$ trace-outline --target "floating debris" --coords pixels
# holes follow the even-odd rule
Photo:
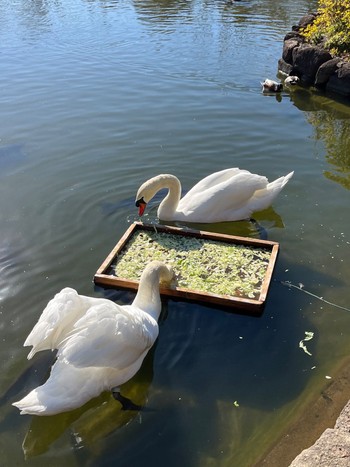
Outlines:
[[[313,355],[308,351],[308,350],[304,342],[306,342],[310,340],[314,337],[314,332],[309,331],[305,331],[305,338],[299,342],[299,347],[302,348],[305,353],[311,356]]]
[[[312,293],[307,290],[304,289],[304,285],[300,282],[298,286],[294,284],[289,281],[280,281],[281,284],[290,288],[293,288],[299,290],[331,306],[350,312],[350,309],[346,307],[337,304],[329,301],[320,296],[317,295]]]

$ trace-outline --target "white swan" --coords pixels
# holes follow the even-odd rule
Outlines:
[[[161,188],[165,188],[169,190],[167,195],[158,208],[158,219],[166,221],[182,221],[200,223],[209,223],[242,220],[249,218],[253,212],[259,211],[267,208],[292,176],[294,171],[269,183],[266,177],[250,173],[249,171],[236,168],[231,168],[211,174],[200,181],[181,199],[181,184],[177,177],[169,174],[164,174],[154,177],[142,184],[137,193],[135,204],[139,209],[139,213],[141,217],[147,204]]]
[[[144,358],[158,336],[158,325],[157,321],[161,311],[159,288],[159,281],[171,281],[173,274],[172,269],[159,261],[152,261],[143,271],[136,297],[131,305],[119,305],[107,299],[78,295],[74,289],[65,288],[50,301],[23,345],[34,346],[28,356],[28,360],[38,351],[48,349],[58,349],[57,359],[51,370],[50,376],[46,383],[32,390],[26,397],[12,404],[21,410],[21,414],[50,415],[70,410],[79,407],[105,390],[113,389],[113,394],[122,404],[128,400],[119,394],[119,386],[126,382],[139,370]]]

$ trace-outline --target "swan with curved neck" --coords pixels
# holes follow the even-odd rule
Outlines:
[[[147,204],[155,195],[159,191],[164,188],[168,189],[168,193],[159,206],[157,214],[159,219],[165,221],[181,221],[201,223],[209,223],[242,220],[250,218],[253,212],[264,210],[270,206],[275,198],[294,174],[292,172],[269,183],[266,177],[250,173],[249,171],[236,168],[232,168],[216,172],[206,177],[196,184],[185,196],[181,199],[181,184],[178,178],[170,174],[161,174],[150,179],[141,185],[137,193],[135,203],[139,210],[139,215],[142,216]]]
[[[141,276],[137,295],[131,305],[119,305],[107,299],[90,297],[79,295],[74,289],[66,288],[57,294],[48,304],[23,345],[33,347],[28,356],[29,360],[37,351],[58,349],[57,359],[52,367],[49,379],[42,385],[32,390],[26,397],[12,404],[21,410],[21,414],[50,415],[74,409],[82,405],[105,390],[112,390],[115,397],[126,409],[125,403],[131,402],[120,394],[119,386],[128,381],[140,368],[145,356],[156,340],[159,332],[157,321],[161,311],[161,303],[159,289],[159,281],[170,282],[173,276],[173,270],[162,262],[154,261],[147,265]]]

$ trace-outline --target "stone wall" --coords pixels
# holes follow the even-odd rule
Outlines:
[[[350,401],[342,411],[333,429],[328,428],[316,442],[313,446],[305,450],[291,463],[290,467],[349,467],[350,463]]]
[[[285,76],[293,75],[299,77],[301,84],[309,86],[314,86],[321,89],[339,94],[350,98],[350,62],[344,60],[338,57],[334,57],[325,49],[320,46],[316,46],[307,44],[299,31],[315,20],[315,14],[309,14],[301,19],[297,25],[293,27],[291,32],[287,33],[284,39],[282,57],[278,63],[278,72]]]

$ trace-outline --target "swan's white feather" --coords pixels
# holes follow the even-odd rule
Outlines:
[[[172,269],[157,261],[153,261],[145,269],[141,277],[138,292],[131,305],[120,305],[106,299],[89,297],[80,295],[73,289],[65,288],[50,301],[24,344],[34,346],[30,356],[39,350],[58,348],[56,363],[52,366],[49,379],[42,385],[33,389],[26,397],[12,404],[20,409],[22,414],[50,415],[76,408],[102,392],[121,385],[130,379],[139,369],[145,356],[158,337],[158,319],[161,309],[159,290],[159,279],[170,281],[173,275]]]
[[[75,324],[73,329],[62,343],[60,347],[60,358],[77,367],[91,366],[96,367],[100,366],[124,368],[132,364],[143,352],[151,347],[158,335],[158,322],[142,311],[135,309],[127,310],[123,307],[111,302],[112,303],[97,305],[92,308]]]
[[[48,304],[41,314],[40,318],[25,341],[23,346],[31,346],[33,347],[27,358],[29,359],[37,352],[41,350],[57,349],[59,344],[73,325],[90,307],[104,299],[97,299],[93,297],[89,297],[78,294],[76,290],[66,287],[59,292]]]
[[[268,208],[279,193],[292,176],[294,171],[269,183],[267,178],[238,168],[232,168],[213,173],[200,181],[180,200],[181,185],[178,179],[172,175],[164,174],[154,177],[143,184],[137,192],[136,201],[143,200],[146,204],[161,188],[169,188],[169,193],[159,206],[158,213],[159,219],[166,221],[181,221],[203,223],[209,223],[242,220],[251,217],[252,213]]]
[[[236,216],[235,211],[239,211],[246,207],[246,213],[243,217],[249,217],[252,211],[247,204],[252,202],[252,198],[257,190],[263,189],[268,183],[266,177],[252,174],[246,171],[230,174],[230,171],[224,171],[221,177],[215,177],[216,184],[208,184],[215,179],[207,180],[202,189],[200,182],[191,189],[180,201],[177,210],[178,213],[182,213],[186,216],[190,216],[197,219],[195,220],[207,218],[206,222],[210,222],[219,217],[227,218]]]

